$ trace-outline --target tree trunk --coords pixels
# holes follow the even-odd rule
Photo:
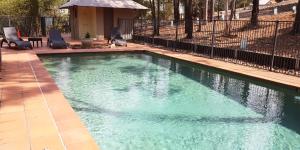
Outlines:
[[[188,31],[188,13],[189,15],[188,8],[189,10],[188,6],[189,8],[188,3],[189,0],[184,0],[184,15],[185,29],[185,33],[189,32]]]
[[[233,20],[235,13],[235,8],[236,0],[231,0],[230,5],[230,9],[231,13],[230,14],[229,21],[226,21],[226,25],[225,34],[228,36],[232,35],[231,34],[231,21]]]
[[[28,36],[37,36],[39,28],[37,27],[39,27],[38,23],[39,19],[38,19],[40,15],[39,6],[40,5],[38,0],[33,0],[29,1],[30,5],[29,10],[29,14],[31,17],[31,29],[34,29],[29,33],[30,35]]]
[[[157,20],[156,29],[157,27],[156,31],[156,35],[159,36],[160,34],[160,4],[161,6],[160,0],[157,0]]]
[[[205,18],[205,23],[208,19],[208,0],[205,0],[205,13],[204,18],[205,16],[204,20]]]
[[[192,39],[193,37],[193,22],[192,18],[193,20],[192,15],[192,0],[184,0],[186,1],[185,6],[187,15],[186,13],[186,24],[185,22],[187,37],[185,38],[189,39]]]
[[[229,4],[229,0],[226,0],[225,3],[225,12],[224,16],[225,24],[225,36],[229,34],[228,31],[229,27],[228,20],[228,16]]]
[[[295,21],[293,27],[292,34],[296,34],[294,35],[299,34],[300,34],[300,0],[299,0],[297,5],[296,14]]]
[[[198,4],[198,9],[199,7],[198,14],[198,19],[199,17],[198,24],[198,30],[196,31],[200,32],[201,30],[201,24],[203,17],[203,9],[201,1],[199,1]]]
[[[256,27],[258,25],[258,21],[259,7],[259,0],[253,0],[252,17],[251,15],[251,25],[252,27]]]
[[[235,18],[236,10],[236,0],[232,0],[230,4],[230,8],[231,12],[229,19],[230,21],[234,19]]]
[[[218,21],[220,18],[220,0],[218,0],[217,12],[218,16]]]
[[[156,23],[157,19],[156,21],[156,16],[155,1],[153,0],[148,1],[150,2],[151,10],[152,23],[153,29],[153,35],[156,35],[157,31],[156,32],[157,26],[157,21]]]
[[[174,23],[177,24],[178,23],[180,19],[179,8],[179,0],[173,0],[174,10]]]
[[[229,4],[229,0],[226,0],[225,3],[225,13],[224,17],[226,17],[223,19],[227,21],[228,20],[228,16]]]
[[[215,0],[211,0],[210,11],[210,15],[209,19],[210,21],[214,20],[214,12],[215,8],[214,10],[215,4]]]

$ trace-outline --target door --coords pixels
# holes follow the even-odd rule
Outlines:
[[[113,27],[114,20],[113,9],[114,8],[104,8],[104,38],[110,38],[110,34]]]

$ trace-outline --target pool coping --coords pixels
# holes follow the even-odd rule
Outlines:
[[[42,63],[39,59],[38,55],[66,54],[95,53],[103,53],[126,52],[124,53],[133,52],[145,52],[152,53],[169,57],[185,61],[202,65],[209,67],[226,71],[232,73],[238,74],[246,77],[250,77],[256,79],[271,82],[277,84],[288,86],[296,89],[296,91],[299,91],[300,85],[295,82],[290,82],[282,79],[296,80],[300,83],[300,78],[292,76],[281,74],[255,68],[234,64],[229,63],[218,60],[211,59],[197,56],[194,56],[190,54],[184,54],[176,52],[148,46],[142,45],[141,47],[131,48],[124,48],[102,49],[87,49],[65,50],[60,50],[54,51],[56,50],[39,51],[35,53],[37,58],[40,64]],[[54,85],[62,96],[62,94],[59,90],[50,75],[50,77]],[[276,77],[271,79],[270,76]],[[67,101],[65,97],[63,101]],[[75,112],[73,113],[78,117]],[[66,106],[70,108],[70,105]],[[75,122],[80,122],[79,120]],[[44,68],[43,66],[44,70],[47,70]],[[49,72],[48,75],[49,77]],[[58,126],[59,128],[59,123]]]
[[[135,46],[127,48],[128,47],[107,49],[79,49],[73,50],[69,49],[59,50],[46,49],[34,51],[27,51],[15,52],[20,53],[26,57],[20,57],[19,59],[27,62],[31,69],[31,71],[37,84],[31,85],[39,89],[38,94],[46,104],[46,108],[50,115],[46,116],[52,120],[51,127],[55,129],[58,135],[54,137],[58,144],[59,149],[80,149],[98,149],[102,145],[97,145],[95,141],[90,134],[86,127],[82,122],[60,90],[51,76],[37,55],[58,54],[90,53],[122,52],[147,52],[161,55],[177,59],[202,65],[209,67],[218,69],[248,77],[270,82],[291,87],[299,91],[300,87],[300,78],[296,77],[268,71],[225,62],[217,60],[175,52],[158,48],[156,48],[144,45],[139,45],[135,44]],[[45,141],[48,139],[46,139],[38,146],[42,147],[52,142]],[[33,106],[42,109],[46,109],[39,106]],[[31,145],[29,149],[34,149]],[[0,113],[1,111],[1,105],[0,107]],[[0,120],[1,118],[1,112],[0,114]]]

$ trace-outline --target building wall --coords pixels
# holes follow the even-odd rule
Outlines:
[[[136,10],[130,9],[114,9],[114,27],[117,27],[118,25],[118,19],[134,19],[137,15],[138,14]]]
[[[70,9],[71,17],[72,17],[71,21],[72,31],[72,38],[75,39],[82,39],[84,38],[86,33],[89,32],[92,38],[103,39],[104,39],[104,9],[102,8],[86,7],[76,7]],[[114,9],[113,12],[114,17],[112,18],[113,20],[113,26],[116,27],[118,26],[118,20],[121,19],[134,19],[138,14],[136,10],[128,9]],[[128,31],[128,28],[127,30],[128,33],[124,33],[126,34],[131,33],[131,30]],[[76,12],[77,10],[77,14],[76,16]],[[77,9],[76,11],[74,10]]]
[[[72,7],[69,9],[70,15],[70,21],[71,33],[71,37],[72,39],[76,39],[80,38],[78,36],[78,24],[77,11],[77,7]]]
[[[96,28],[96,32],[97,30],[96,34],[96,38],[99,39],[104,39],[104,19],[103,12],[103,8],[97,8],[96,11],[96,25],[97,23]]]
[[[90,33],[91,37],[94,38],[96,37],[97,25],[96,12],[96,8],[92,7],[78,7],[78,16],[77,14],[78,20],[79,37],[80,39],[84,38],[87,32]]]

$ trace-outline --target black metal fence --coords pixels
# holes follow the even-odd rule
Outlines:
[[[66,33],[70,33],[70,30],[69,17],[40,17],[36,18],[27,16],[0,16],[0,36],[3,35],[3,27],[15,27],[20,31],[21,35],[26,37],[31,36],[46,36],[50,28],[55,28],[60,30],[61,32]]]
[[[133,33],[132,37],[134,41],[152,44],[154,46],[162,46],[169,49],[169,50],[193,54],[199,56],[207,57],[243,65],[255,67],[297,76],[300,76],[299,64],[300,56],[300,37],[291,35],[290,33],[294,22],[290,21],[260,21],[257,27],[250,26],[250,21],[244,20],[231,20],[233,21],[215,20],[210,22],[206,21],[194,21],[193,32],[193,39],[187,39],[186,37],[184,20],[176,24],[171,21],[162,21],[159,28],[160,32],[159,36],[153,36],[153,24],[151,20],[141,20],[134,20]]]

